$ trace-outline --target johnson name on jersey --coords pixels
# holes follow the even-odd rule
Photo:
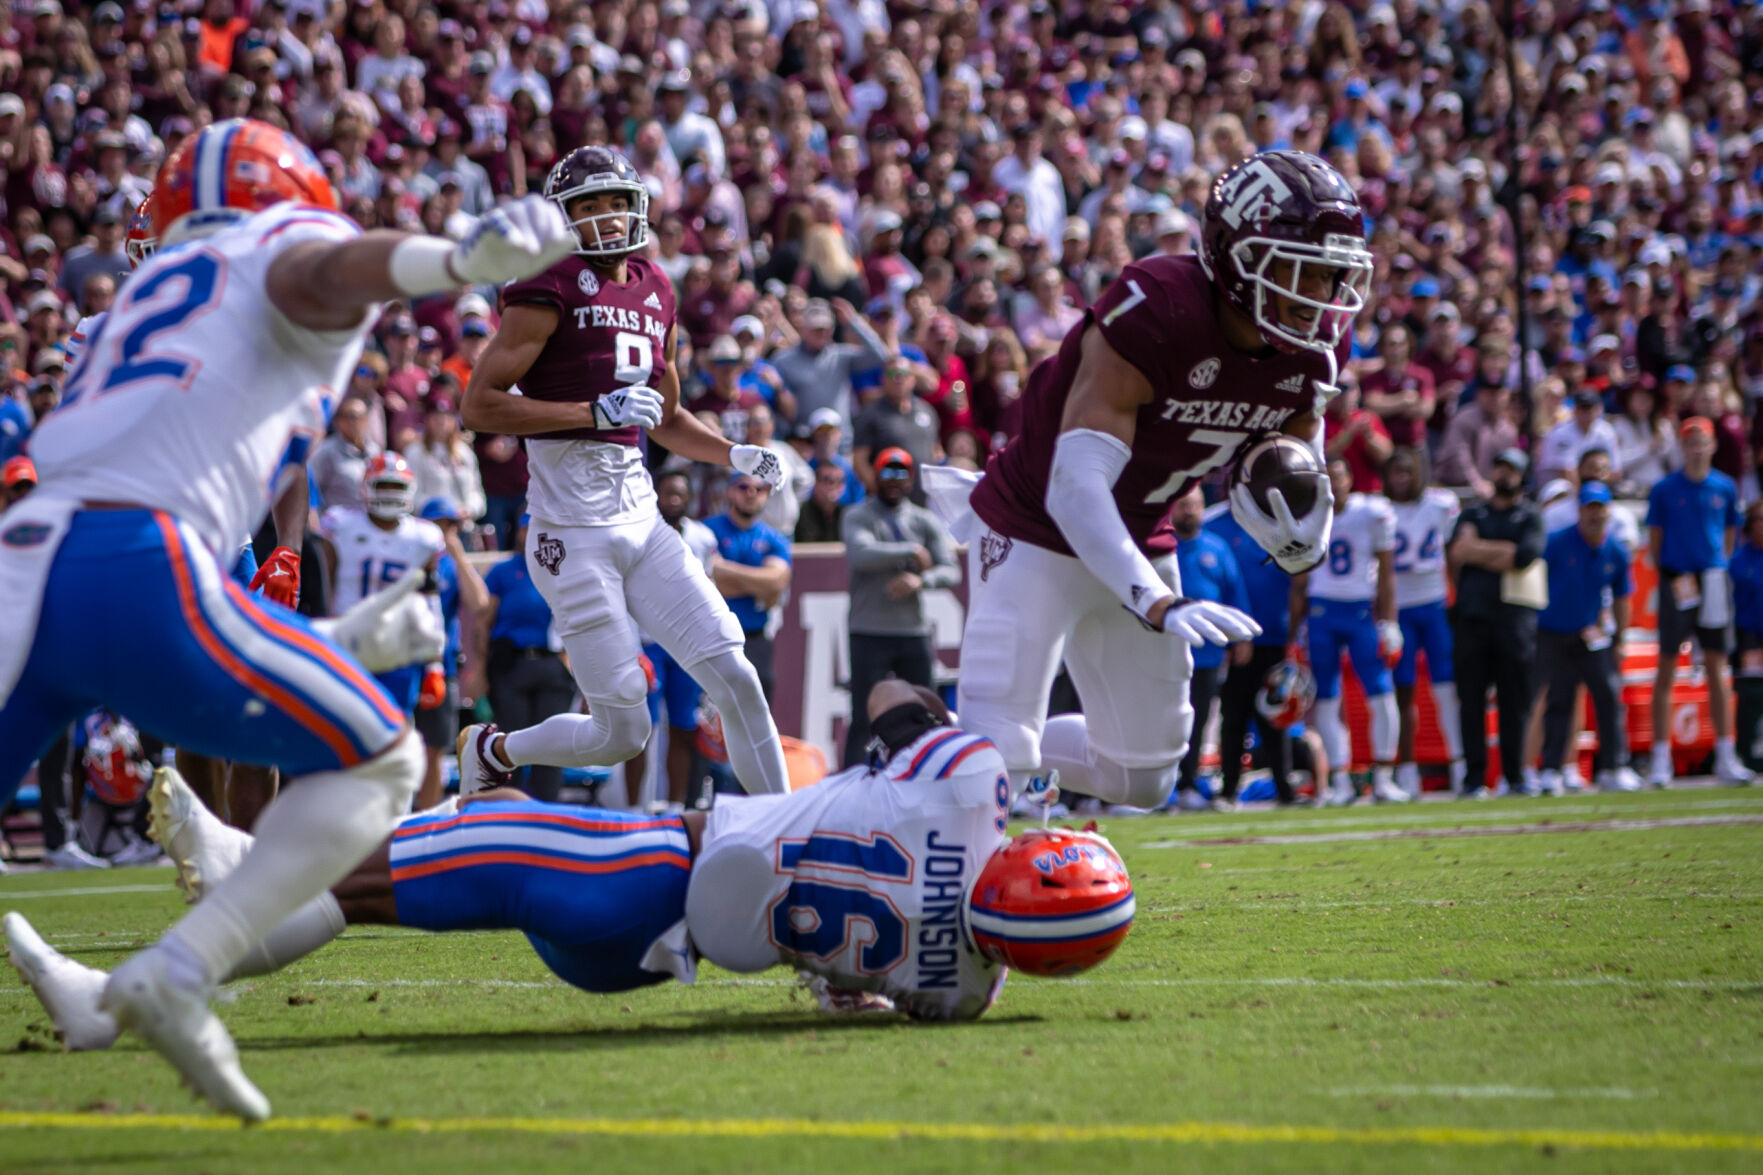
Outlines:
[[[1396,543],[1395,515],[1390,501],[1381,495],[1356,493],[1349,495],[1346,506],[1335,515],[1326,559],[1310,575],[1307,592],[1311,598],[1341,601],[1371,601],[1376,597],[1378,554],[1394,550]]]
[[[1155,256],[1130,265],[1066,337],[1058,353],[1034,368],[1024,393],[1022,433],[992,458],[970,501],[975,511],[995,532],[1065,554],[1072,553],[1044,506],[1056,438],[1080,363],[1083,336],[1093,324],[1110,346],[1147,378],[1154,396],[1138,413],[1130,460],[1113,491],[1116,503],[1134,541],[1150,556],[1173,551],[1176,541],[1168,520],[1171,504],[1197,482],[1227,465],[1254,435],[1282,429],[1296,417],[1319,410],[1317,382],[1329,378],[1327,358],[1313,352],[1275,352],[1260,358],[1235,350],[1222,335],[1210,281],[1194,256]]]
[[[783,964],[821,975],[838,988],[881,993],[916,1018],[943,1020],[976,1018],[994,1002],[1005,971],[974,948],[966,923],[966,899],[974,879],[1005,840],[1009,779],[1001,756],[987,739],[944,727],[933,730],[900,752],[880,772],[860,767],[838,773],[803,791],[777,796],[721,796],[711,812],[687,894],[687,928],[702,956],[731,971],[752,972]]]
[[[400,579],[411,567],[427,565],[444,547],[444,538],[436,523],[407,515],[399,518],[396,528],[388,531],[377,526],[362,509],[350,507],[330,507],[321,518],[320,532],[332,545],[336,558],[333,610],[336,615]]]
[[[672,282],[646,258],[629,257],[627,282],[615,283],[582,256],[570,256],[539,275],[507,284],[500,295],[504,307],[524,304],[545,307],[558,313],[557,326],[520,382],[520,394],[545,401],[589,403],[622,388],[641,385],[659,390],[668,365],[667,338],[675,323],[676,303]],[[612,429],[580,428],[539,434],[526,440],[530,470],[529,501],[533,516],[560,524],[605,525],[633,520],[654,512],[654,492],[639,451],[641,429],[633,426]]]
[[[1395,544],[1393,551],[1398,608],[1407,608],[1446,600],[1445,547],[1453,531],[1460,509],[1456,495],[1447,490],[1433,487],[1411,502],[1391,502],[1395,523]]]
[[[135,272],[92,334],[66,382],[62,402],[31,438],[44,496],[132,503],[169,512],[196,528],[213,555],[230,560],[240,536],[255,533],[280,489],[326,432],[335,389],[345,387],[375,316],[346,331],[314,331],[293,324],[270,303],[265,286],[270,263],[286,248],[305,240],[347,241],[359,235],[359,227],[338,213],[286,202],[200,240],[160,250]]]

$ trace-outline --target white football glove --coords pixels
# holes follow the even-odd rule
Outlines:
[[[497,285],[544,271],[576,250],[580,241],[556,204],[535,193],[500,207],[481,217],[464,239],[454,246],[447,266],[463,285]]]
[[[364,599],[338,617],[313,621],[313,628],[339,645],[372,674],[440,659],[446,645],[446,635],[435,607],[416,591],[427,577],[425,566],[414,566],[390,587]]]
[[[1262,628],[1249,615],[1235,608],[1214,601],[1198,599],[1177,599],[1167,609],[1163,617],[1162,630],[1196,647],[1208,644],[1223,645],[1250,640],[1261,634]]]
[[[657,427],[661,422],[665,403],[661,394],[646,386],[637,385],[622,388],[615,392],[601,395],[594,403],[594,413],[597,428],[612,429],[629,426],[650,429]]]
[[[1394,620],[1378,620],[1376,624],[1379,646],[1379,655],[1383,660],[1392,665],[1401,658],[1404,647],[1404,637],[1399,623]]]
[[[1233,517],[1285,572],[1295,575],[1311,570],[1325,558],[1331,534],[1334,500],[1331,484],[1325,479],[1318,479],[1317,502],[1302,520],[1294,519],[1280,491],[1275,489],[1268,492],[1270,511],[1264,511],[1256,502],[1248,485],[1238,480],[1230,490],[1230,504]]]
[[[764,479],[775,490],[782,488],[787,479],[781,463],[775,453],[762,446],[738,444],[732,447],[730,454],[730,465],[739,472]]]

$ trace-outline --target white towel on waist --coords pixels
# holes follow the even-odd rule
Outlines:
[[[919,473],[933,512],[949,527],[952,536],[959,544],[970,544],[978,531],[978,520],[969,503],[971,495],[984,474],[946,466],[925,466]]]

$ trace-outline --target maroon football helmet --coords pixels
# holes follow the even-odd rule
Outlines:
[[[1364,303],[1373,266],[1357,196],[1343,176],[1324,160],[1304,152],[1277,149],[1250,156],[1223,172],[1216,180],[1204,209],[1199,261],[1226,301],[1254,321],[1266,341],[1277,349],[1320,351],[1331,358]],[[1328,293],[1321,298],[1299,291],[1313,285],[1317,268],[1333,271]],[[1308,321],[1292,324],[1281,321],[1279,298],[1291,302]]]
[[[588,146],[575,149],[555,164],[547,177],[543,195],[557,203],[576,230],[579,240],[577,253],[584,256],[610,259],[625,256],[645,246],[648,240],[649,193],[639,173],[621,153],[606,146]],[[571,215],[568,205],[577,198],[599,192],[623,192],[630,200],[629,213],[611,212],[577,218]],[[594,226],[591,234],[584,226]]]

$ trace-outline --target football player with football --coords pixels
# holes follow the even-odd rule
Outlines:
[[[545,197],[562,210],[577,238],[575,252],[543,273],[504,288],[501,326],[474,368],[461,408],[467,428],[525,437],[531,472],[527,556],[532,579],[546,599],[590,714],[560,714],[526,730],[501,732],[492,724],[474,724],[461,732],[458,747],[464,789],[505,785],[521,765],[608,766],[628,760],[646,746],[652,729],[633,618],[705,691],[720,712],[734,773],[749,793],[779,793],[789,789],[782,744],[754,669],[744,656],[742,627],[678,532],[662,520],[640,446],[643,432],[687,460],[729,466],[781,488],[786,475],[776,455],[762,446],[731,444],[680,406],[675,296],[672,282],[640,252],[648,242],[648,192],[632,164],[610,147],[577,148],[557,163],[546,180]]]
[[[1007,841],[1008,782],[1002,758],[986,739],[949,727],[949,713],[932,691],[889,679],[867,698],[875,736],[871,760],[786,796],[722,796],[712,811],[653,816],[538,803],[511,789],[484,793],[406,818],[358,870],[263,939],[232,975],[235,979],[278,969],[331,941],[350,923],[390,923],[432,930],[520,929],[556,975],[583,990],[612,993],[675,979],[692,983],[700,956],[739,974],[786,966],[803,971],[828,1011],[899,1011],[925,1021],[977,1018],[994,1003],[1009,967],[1031,974],[1068,976],[1100,963],[1126,938],[1136,908],[1130,880],[1117,854],[1100,835],[1068,829],[1036,829]],[[104,974],[59,955],[15,912],[4,923],[12,960],[43,1002],[70,1049],[108,1048],[117,1028],[96,1004]],[[252,838],[217,821],[170,772],[160,772],[151,792],[153,834],[172,853],[186,894],[197,900],[224,878]]]
[[[1350,804],[1357,797],[1349,776],[1352,757],[1349,735],[1341,714],[1341,658],[1348,654],[1364,691],[1371,718],[1374,798],[1386,802],[1403,802],[1411,796],[1394,784],[1394,767],[1399,725],[1390,667],[1401,655],[1404,640],[1396,616],[1394,556],[1396,537],[1394,511],[1383,495],[1352,493],[1353,467],[1339,455],[1327,462],[1336,517],[1325,559],[1313,571],[1293,577],[1292,616],[1304,616],[1305,637],[1317,689],[1310,721],[1323,741],[1331,767],[1326,795],[1318,779],[1318,797],[1325,804]]]
[[[574,238],[553,204],[529,196],[481,217],[460,241],[394,231],[366,232],[338,211],[336,196],[314,153],[287,132],[263,122],[227,119],[188,136],[162,165],[153,192],[153,229],[160,246],[129,281],[71,373],[60,406],[31,437],[40,488],[8,510],[0,536],[0,803],[10,800],[29,765],[77,715],[103,705],[174,743],[220,758],[276,764],[291,782],[262,814],[253,845],[227,877],[156,945],[123,961],[96,1000],[119,1025],[137,1032],[215,1105],[248,1121],[266,1118],[270,1104],[248,1079],[208,997],[260,937],[348,873],[391,830],[415,791],[424,761],[419,738],[368,671],[436,657],[445,639],[405,582],[356,613],[321,625],[246,595],[223,571],[328,423],[331,389],[343,386],[382,303],[538,273],[566,254]]]
[[[1423,449],[1397,448],[1385,464],[1383,482],[1395,516],[1396,543],[1393,558],[1396,581],[1397,617],[1403,639],[1401,658],[1393,674],[1400,719],[1396,784],[1416,799],[1420,794],[1420,777],[1413,746],[1419,718],[1414,694],[1420,654],[1424,653],[1441,734],[1447,747],[1451,790],[1460,793],[1465,776],[1460,711],[1454,676],[1453,636],[1446,612],[1445,543],[1453,532],[1459,512],[1458,498],[1449,490],[1428,486],[1428,461]]]
[[[1170,504],[1194,484],[1229,465],[1254,437],[1283,431],[1320,446],[1321,410],[1330,394],[1373,268],[1357,198],[1347,181],[1323,160],[1299,151],[1268,151],[1243,160],[1216,179],[1205,208],[1199,256],[1158,255],[1129,265],[1027,381],[1021,433],[995,456],[965,502],[958,473],[939,474],[927,487],[957,537],[969,543],[970,604],[964,638],[958,708],[965,724],[996,742],[1018,788],[1045,788],[1044,766],[1055,768],[1074,790],[1114,803],[1153,808],[1167,800],[1191,734],[1189,645],[1250,640],[1260,629],[1237,608],[1183,597],[1175,563]],[[1259,503],[1246,485],[1232,492],[1232,511],[1258,544],[1289,572],[1306,571],[1326,554],[1333,509],[1325,486],[1312,509],[1296,513],[1276,490]],[[1062,657],[1084,703],[1084,715],[1045,716],[1049,690]]]

